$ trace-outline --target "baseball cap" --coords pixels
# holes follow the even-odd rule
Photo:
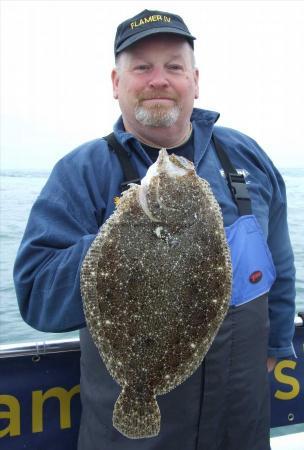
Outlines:
[[[142,12],[131,18],[121,23],[118,27],[116,33],[114,45],[114,52],[115,56],[128,47],[138,41],[148,36],[160,33],[165,33],[178,35],[188,40],[193,49],[193,42],[196,38],[191,35],[186,25],[181,17],[171,13],[159,11],[143,10]]]

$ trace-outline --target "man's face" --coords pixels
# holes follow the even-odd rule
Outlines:
[[[174,126],[183,127],[188,124],[192,112],[194,99],[198,97],[198,71],[194,68],[193,55],[192,49],[186,41],[180,37],[167,35],[157,35],[142,40],[120,55],[117,68],[112,71],[113,92],[114,97],[118,99],[125,126],[128,131],[135,132],[139,127],[142,131],[143,127],[166,128]]]

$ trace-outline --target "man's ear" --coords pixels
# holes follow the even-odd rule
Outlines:
[[[118,99],[118,92],[119,76],[118,72],[116,68],[114,68],[111,73],[112,85],[113,91],[113,95],[114,99]]]
[[[195,88],[195,99],[198,99],[199,97],[199,70],[196,68],[194,71]]]

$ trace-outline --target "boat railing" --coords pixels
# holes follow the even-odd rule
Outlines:
[[[47,354],[56,353],[68,352],[75,351],[80,351],[80,347],[79,338],[75,337],[75,338],[66,339],[62,340],[52,340],[33,342],[25,342],[12,344],[8,344],[0,345],[0,358],[5,358],[21,356],[28,356],[30,355],[39,357],[39,356]]]
[[[21,356],[26,356],[30,355],[38,357],[45,354],[67,352],[76,351],[80,351],[79,337],[74,338],[67,339],[61,340],[52,340],[33,342],[26,342],[11,344],[6,344],[0,345],[0,358],[5,358]],[[299,312],[295,317],[295,328],[304,326],[304,312]]]

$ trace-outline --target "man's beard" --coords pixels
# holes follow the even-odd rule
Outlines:
[[[137,121],[143,125],[153,127],[163,127],[168,128],[175,124],[179,118],[180,112],[180,107],[177,105],[172,106],[174,107],[167,108],[160,104],[155,104],[152,108],[147,108],[139,104],[135,109],[135,117]]]

